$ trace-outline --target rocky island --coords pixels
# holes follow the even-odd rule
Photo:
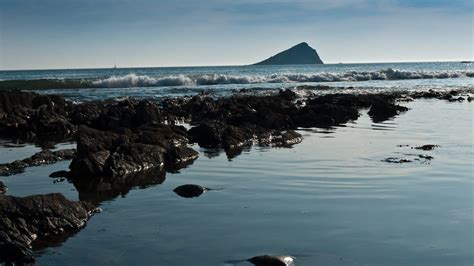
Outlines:
[[[320,58],[316,50],[309,46],[306,42],[301,42],[303,43],[298,44],[267,59],[253,65],[282,65],[303,64],[324,64]]]

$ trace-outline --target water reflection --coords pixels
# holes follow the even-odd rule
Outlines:
[[[124,197],[134,188],[145,189],[149,187],[161,184],[166,180],[166,172],[161,167],[120,177],[113,178],[105,177],[90,178],[81,180],[77,178],[71,181],[78,192],[80,200],[86,201],[98,204],[104,201],[108,201],[120,196]]]

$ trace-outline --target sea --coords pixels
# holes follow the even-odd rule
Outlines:
[[[122,188],[114,195],[96,195],[104,212],[92,216],[85,228],[59,245],[36,251],[38,265],[201,265],[240,266],[251,265],[246,259],[258,255],[289,255],[295,258],[294,265],[474,265],[474,104],[467,101],[450,102],[434,99],[420,99],[415,101],[398,103],[410,109],[390,120],[375,124],[363,109],[360,118],[340,126],[329,128],[298,128],[304,142],[288,147],[250,146],[237,156],[229,156],[221,150],[211,150],[192,145],[200,156],[193,164],[177,172],[167,173],[158,183]],[[59,94],[74,102],[104,99],[182,97],[205,92],[216,97],[223,96],[242,90],[258,93],[266,93],[285,88],[294,90],[303,95],[334,93],[365,93],[399,91],[464,89],[460,97],[472,96],[474,88],[474,64],[457,62],[424,63],[342,64],[301,66],[241,66],[219,67],[133,68],[0,71],[0,87],[13,81],[21,81],[22,88],[45,94]],[[48,178],[51,172],[68,169],[70,160],[54,164],[28,168],[21,174],[0,178],[9,188],[8,195],[21,196],[58,192],[73,200],[84,199],[70,182]],[[28,157],[42,148],[30,143],[0,140],[0,164]],[[213,189],[196,198],[181,198],[172,189],[184,184],[196,184]],[[428,151],[413,149],[424,144],[439,145],[434,150]],[[403,158],[412,161],[405,163],[389,163],[386,158]],[[56,149],[75,147],[74,142],[56,144]]]
[[[284,88],[292,88],[305,85],[316,85],[334,87],[326,92],[332,93],[335,89],[356,88],[351,91],[365,90],[374,92],[388,90],[454,89],[474,86],[474,63],[448,62],[423,62],[421,63],[390,63],[302,65],[262,66],[250,65],[246,66],[190,67],[134,68],[75,69],[16,71],[0,71],[0,87],[10,81],[21,81],[21,89],[33,89],[46,94],[59,94],[72,100],[79,101],[127,97],[146,98],[180,97],[205,92],[218,96],[224,96],[241,89],[251,89],[257,91],[268,91]],[[316,87],[315,91],[320,93],[326,91]]]

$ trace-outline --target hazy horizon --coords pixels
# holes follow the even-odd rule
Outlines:
[[[473,4],[469,1],[424,0],[410,1],[339,0],[297,1],[282,0],[272,1],[245,0],[240,2],[211,0],[198,2],[187,0],[177,2],[168,0],[156,2],[143,0],[135,1],[122,0],[118,1],[66,1],[46,0],[41,2],[24,0],[17,1],[5,0],[0,3],[0,70],[47,69],[108,68],[115,66],[121,68],[150,67],[225,66],[253,64],[301,42],[306,42],[317,51],[323,61],[328,64],[349,63],[428,62],[473,60]]]

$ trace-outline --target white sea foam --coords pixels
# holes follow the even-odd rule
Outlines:
[[[379,80],[395,80],[418,79],[441,79],[465,77],[474,77],[474,72],[437,72],[409,71],[395,70],[390,68],[378,71],[355,71],[340,73],[323,72],[311,74],[275,74],[267,76],[251,75],[242,75],[238,76],[219,74],[185,75],[176,75],[164,77],[152,77],[144,75],[129,74],[124,76],[112,76],[108,78],[92,81],[92,85],[97,87],[116,88],[162,86],[185,86],[208,85],[243,84],[276,83],[300,83],[323,82],[345,82]]]
[[[129,74],[124,76],[112,76],[108,78],[94,81],[91,83],[95,86],[100,87],[114,88],[137,87],[162,86],[175,86],[194,85],[194,83],[191,79],[184,75],[171,76],[158,78],[150,77],[145,75],[139,76],[135,74]]]

